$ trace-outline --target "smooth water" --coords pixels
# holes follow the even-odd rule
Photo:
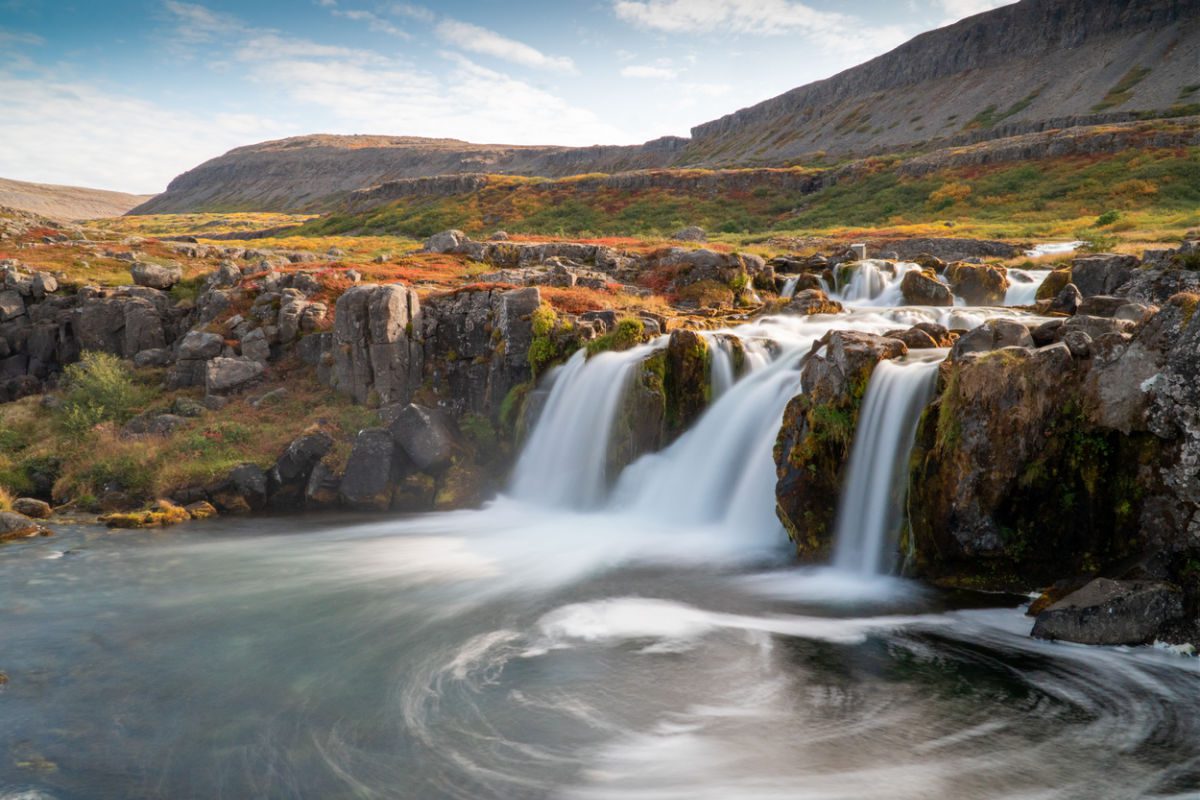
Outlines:
[[[1079,798],[1194,797],[1200,782],[1200,662],[1149,648],[1126,650],[1048,644],[1028,639],[1029,619],[998,597],[990,609],[897,580],[856,583],[830,571],[788,569],[783,543],[607,514],[551,512],[502,501],[483,511],[370,521],[338,516],[248,520],[222,519],[160,533],[66,529],[56,538],[0,549],[0,666],[10,679],[0,692],[0,798],[652,798]]]
[[[882,361],[873,371],[864,396],[842,493],[834,541],[836,547],[833,564],[835,568],[870,576],[893,571],[900,529],[904,520],[904,503],[908,489],[908,464],[918,421],[933,392],[937,371],[946,350],[925,353],[908,362]]]

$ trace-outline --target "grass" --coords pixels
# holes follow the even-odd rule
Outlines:
[[[1134,66],[1109,90],[1101,101],[1092,107],[1092,112],[1099,112],[1122,105],[1131,98],[1134,87],[1139,83],[1151,72],[1151,68],[1139,66]]]

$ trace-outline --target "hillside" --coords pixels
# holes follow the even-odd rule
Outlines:
[[[559,178],[577,174],[692,167],[767,167],[822,164],[870,154],[935,150],[1044,131],[1198,114],[1200,105],[1200,0],[1024,0],[921,35],[872,61],[692,129],[692,139],[668,137],[637,146],[554,147],[474,144],[458,140],[409,137],[312,135],[241,147],[176,177],[165,192],[133,210],[137,215],[199,211],[330,211],[351,191],[400,180],[444,175],[493,174]]]
[[[950,144],[1089,123],[1116,122],[1135,118],[1180,115],[1200,112],[1200,3],[1196,0],[1024,0],[918,36],[890,52],[823,81],[816,82],[694,128],[683,161],[716,165],[788,162],[821,151],[842,154],[904,149],[919,145]]]
[[[74,220],[118,216],[149,199],[151,195],[135,195],[111,191],[65,186],[21,182],[0,178],[0,206],[34,213],[60,220]]]
[[[686,143],[685,139],[665,138],[639,146],[600,146],[583,148],[473,144],[459,140],[410,137],[309,135],[241,147],[175,177],[165,192],[133,210],[135,214],[177,213],[191,211],[298,211],[326,209],[350,191],[390,181],[433,175],[486,172],[496,174],[539,175],[555,177],[593,171],[616,172],[665,166],[673,161]]]

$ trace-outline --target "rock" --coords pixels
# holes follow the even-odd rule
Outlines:
[[[370,399],[385,404],[408,401],[421,380],[422,352],[418,337],[421,329],[420,306],[416,292],[402,285],[367,285],[354,286],[340,296],[336,304],[333,337],[334,362],[332,379],[336,390],[352,397],[356,402],[365,403]]]
[[[1059,640],[1096,645],[1132,645],[1150,643],[1164,624],[1182,616],[1184,612],[1182,593],[1174,587],[1160,582],[1120,581],[1098,578],[1038,614],[1031,634],[1034,638]]]
[[[343,502],[351,508],[362,510],[385,510],[389,508],[397,478],[402,470],[398,469],[396,447],[392,436],[387,430],[380,428],[368,428],[358,433],[339,486],[339,494]]]
[[[914,329],[922,331],[929,335],[936,343],[936,347],[951,347],[955,340],[945,326],[938,323],[928,322],[920,322],[913,326]]]
[[[1022,324],[1002,318],[992,319],[963,335],[954,343],[949,357],[951,361],[961,359],[965,354],[987,352],[1007,347],[1032,347],[1036,345],[1028,329]]]
[[[262,363],[243,357],[232,358],[218,357],[208,361],[205,368],[205,395],[223,395],[235,392],[260,379],[265,372]]]
[[[697,226],[689,226],[676,231],[671,236],[671,238],[678,241],[699,242],[707,242],[707,235],[704,229]]]
[[[780,309],[780,313],[804,315],[825,314],[836,314],[844,311],[841,303],[832,300],[821,290],[812,289],[799,292]]]
[[[395,442],[419,470],[431,474],[439,472],[449,466],[453,455],[454,435],[442,412],[409,403],[401,409],[388,429]]]
[[[1070,268],[1052,270],[1039,287],[1036,293],[1036,298],[1038,301],[1047,300],[1051,300],[1069,284],[1071,283],[1071,272]]]
[[[508,233],[502,230],[494,231],[488,238],[488,241],[497,242],[507,241],[511,238]]]
[[[268,473],[268,488],[272,507],[295,510],[305,498],[315,468],[334,445],[333,438],[323,431],[318,430],[305,433],[292,440]],[[337,484],[333,483],[328,503],[336,501]]]
[[[53,275],[43,272],[36,272],[32,278],[32,294],[35,299],[41,300],[48,294],[58,291],[58,281]]]
[[[7,511],[0,511],[0,542],[10,541],[38,536],[48,536],[52,533],[32,519],[19,513]]]
[[[12,505],[12,510],[17,513],[32,519],[47,519],[52,515],[53,510],[49,503],[34,498],[22,497],[14,501]]]
[[[1072,263],[1071,274],[1072,283],[1076,285],[1083,297],[1115,294],[1120,287],[1128,281],[1139,262],[1135,256],[1111,254],[1097,254],[1074,258]]]
[[[1126,320],[1137,324],[1145,321],[1158,312],[1158,307],[1137,302],[1128,302],[1120,307],[1113,313],[1113,318],[1119,320]]]
[[[98,521],[110,528],[127,529],[142,529],[164,527],[188,521],[192,517],[186,509],[168,500],[160,499],[150,508],[137,511],[112,513],[100,517]]]
[[[983,264],[972,264],[964,262],[959,262],[946,267],[946,276],[950,281],[954,294],[962,298],[968,305],[983,306],[1000,306],[1004,304],[1009,284],[1006,268]]]
[[[897,339],[905,343],[909,350],[920,349],[931,349],[939,347],[937,341],[925,331],[915,327],[906,330],[887,334],[889,338]]]
[[[1069,315],[1075,315],[1083,303],[1083,298],[1077,287],[1073,284],[1068,283],[1064,288],[1055,295],[1049,306],[1048,312]]]
[[[241,352],[243,356],[257,362],[265,363],[270,359],[271,351],[265,332],[262,328],[257,328],[247,333],[241,341]]]
[[[339,497],[338,490],[342,479],[330,468],[322,462],[317,462],[313,467],[304,491],[305,505],[310,508],[329,508],[337,504]]]
[[[11,290],[0,291],[0,323],[7,322],[25,315],[25,303],[21,296],[17,291]]]
[[[1091,353],[1092,338],[1084,331],[1080,330],[1070,330],[1062,336],[1062,342],[1067,345],[1073,357],[1078,358],[1085,358],[1090,357]]]
[[[1080,314],[1099,317],[1114,317],[1118,309],[1129,304],[1129,298],[1103,295],[1094,295],[1082,300],[1078,310]]]
[[[426,252],[435,253],[450,253],[456,251],[465,243],[471,240],[460,230],[452,229],[430,236],[424,243],[423,248]]]
[[[177,428],[185,424],[187,420],[182,417],[167,413],[145,413],[134,417],[123,427],[122,432],[124,436],[169,436]]]
[[[925,270],[931,270],[935,272],[942,272],[946,265],[942,259],[926,252],[922,252],[913,257],[912,261],[920,266]]]
[[[911,270],[905,274],[901,281],[901,291],[906,305],[933,306],[953,306],[954,302],[950,288],[940,281],[931,273],[923,271]]]
[[[206,360],[220,356],[224,346],[224,340],[219,334],[199,331],[191,331],[184,336],[179,345],[178,356],[179,360]]]
[[[172,413],[182,417],[192,418],[202,416],[205,410],[204,406],[193,399],[186,397],[177,397],[170,408]]]
[[[133,360],[135,367],[141,368],[164,367],[170,363],[171,359],[171,354],[169,350],[165,348],[152,348],[139,351],[134,355]]]
[[[170,289],[182,279],[182,269],[178,266],[166,267],[149,263],[135,262],[130,269],[133,281],[137,285],[165,291]]]
[[[201,520],[210,518],[218,515],[218,511],[211,503],[202,500],[187,504],[185,508],[192,520]]]
[[[218,509],[226,513],[244,513],[265,508],[268,494],[268,479],[266,473],[254,463],[245,463],[236,467],[222,480],[208,490],[208,494]]]

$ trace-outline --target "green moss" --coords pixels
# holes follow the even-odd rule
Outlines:
[[[620,351],[627,350],[646,341],[647,337],[644,324],[639,318],[626,318],[619,321],[613,330],[588,342],[586,348],[589,357],[608,351]]]

